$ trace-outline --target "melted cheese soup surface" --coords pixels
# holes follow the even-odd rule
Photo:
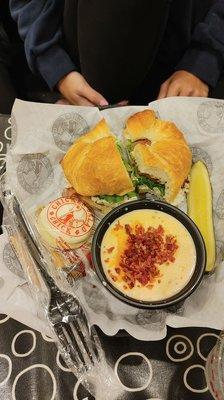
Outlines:
[[[114,221],[105,233],[101,246],[101,258],[104,271],[107,278],[115,288],[124,294],[134,299],[145,301],[157,301],[166,299],[178,293],[184,288],[191,278],[195,268],[196,260],[196,249],[192,237],[182,223],[165,212],[154,210],[141,209],[127,213]],[[129,265],[130,257],[132,261],[135,256],[136,245],[139,252],[139,246],[143,246],[143,251],[145,251],[144,240],[140,234],[136,235],[136,227],[140,227],[142,231],[143,237],[149,226],[154,236],[162,237],[167,249],[173,251],[170,257],[170,260],[160,264],[162,252],[156,255],[157,262],[151,261],[152,272],[156,275],[147,281],[150,275],[142,274],[141,265],[139,268],[139,258],[135,267]],[[128,247],[128,272],[123,268],[124,259],[124,255]],[[150,251],[148,255],[151,257],[154,249],[149,246]],[[131,240],[128,231],[135,235]],[[140,280],[136,279],[137,274],[140,270]],[[131,283],[127,276],[134,277]],[[139,244],[139,240],[143,242]],[[161,228],[163,233],[161,234]]]

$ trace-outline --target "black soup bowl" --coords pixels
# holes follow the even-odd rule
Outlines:
[[[161,201],[143,200],[136,200],[118,206],[106,215],[99,224],[95,232],[92,243],[92,258],[96,273],[103,286],[113,295],[118,299],[131,306],[138,308],[153,310],[171,307],[172,306],[183,301],[193,293],[200,283],[203,277],[205,271],[206,261],[206,251],[203,239],[200,232],[192,220],[183,212],[176,207]],[[173,296],[159,301],[148,301],[138,300],[126,295],[120,291],[108,280],[103,268],[101,257],[101,245],[105,234],[110,225],[118,218],[129,212],[144,209],[161,211],[170,215],[182,223],[192,237],[196,251],[196,262],[194,272],[186,286]]]

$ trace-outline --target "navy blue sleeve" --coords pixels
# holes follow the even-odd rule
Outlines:
[[[211,8],[206,17],[205,20],[197,25],[193,35],[191,44],[181,60],[176,67],[176,70],[184,70],[193,74],[205,82],[211,87],[215,87],[220,77],[224,70],[224,0],[217,0]]]
[[[44,79],[50,88],[53,88],[61,78],[70,72],[77,69],[73,63],[69,56],[63,48],[62,41],[62,29],[61,29],[64,1],[62,0],[10,0],[10,8],[13,19],[17,22],[19,33],[24,42],[26,55],[29,66],[34,73],[39,73]]]

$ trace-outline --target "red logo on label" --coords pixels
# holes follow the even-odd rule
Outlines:
[[[91,229],[93,225],[93,216],[84,204],[77,200],[75,201],[69,198],[62,197],[57,199],[50,203],[47,212],[47,218],[50,224],[61,232],[69,236],[74,236],[79,237],[84,235],[88,233]]]

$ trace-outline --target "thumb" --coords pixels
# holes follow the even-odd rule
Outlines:
[[[96,91],[87,84],[84,89],[83,91],[83,95],[92,103],[96,105],[103,106],[105,106],[109,104],[105,98],[98,92]]]

